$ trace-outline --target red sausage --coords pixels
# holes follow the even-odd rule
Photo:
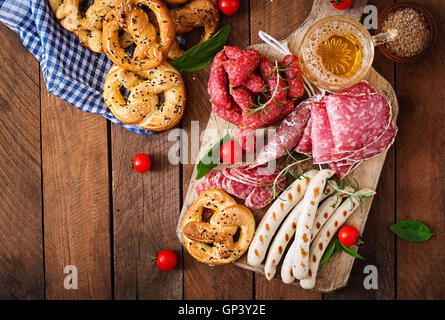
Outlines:
[[[227,76],[222,64],[227,58],[224,51],[220,51],[215,57],[212,64],[210,74],[208,85],[208,93],[211,99],[212,104],[215,104],[225,109],[231,109],[233,102],[229,95],[227,85]]]
[[[277,70],[273,71],[274,66],[269,59],[263,56],[259,64],[260,70],[265,80],[268,85],[268,94],[272,94],[275,90],[277,86],[277,80],[278,82],[278,89],[283,89],[285,90],[277,90],[274,96],[274,100],[279,104],[283,106],[286,101],[287,93],[287,89],[284,89],[289,85],[284,81],[277,77]]]
[[[288,86],[289,84],[290,86],[288,90],[288,95],[293,98],[298,98],[304,95],[303,79],[300,67],[297,56],[293,55],[286,55],[280,63],[280,66],[285,69],[291,69],[283,71],[283,77],[286,79],[293,79],[286,81]]]
[[[245,53],[239,58],[236,60],[224,63],[226,64],[225,69],[228,75],[230,86],[236,87],[242,85],[257,67],[260,60],[260,54],[254,50],[250,50]]]

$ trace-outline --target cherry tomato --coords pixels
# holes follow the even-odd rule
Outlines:
[[[219,7],[223,14],[227,15],[231,15],[235,14],[238,10],[240,6],[239,0],[219,0]]]
[[[156,260],[156,261],[158,268],[164,271],[168,271],[174,269],[177,263],[177,257],[175,253],[173,251],[169,250],[163,250],[158,253]]]
[[[224,163],[231,164],[233,164],[241,160],[242,156],[242,150],[239,144],[232,140],[233,141],[228,141],[222,144],[220,148],[220,156]]]
[[[142,173],[147,171],[150,170],[151,166],[151,161],[150,157],[146,154],[142,153],[140,153],[136,155],[133,160],[133,168],[138,172]]]
[[[341,228],[338,233],[338,238],[341,243],[345,246],[351,246],[355,244],[356,244],[359,239],[360,235],[358,230],[354,226],[348,225],[346,225]]]
[[[336,9],[343,10],[347,9],[352,6],[353,0],[330,0],[331,3]]]

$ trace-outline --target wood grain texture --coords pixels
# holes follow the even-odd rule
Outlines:
[[[0,40],[3,44],[0,49],[0,166],[0,299],[44,299],[44,280],[42,234],[41,177],[40,128],[40,102],[39,79],[39,66],[36,60],[21,44],[18,36],[0,23]]]
[[[346,287],[324,295],[324,299],[330,300],[347,299],[351,299],[386,300],[395,298],[395,238],[388,228],[395,220],[395,147],[392,147],[388,152],[373,202],[364,231],[362,235],[365,243],[359,250],[359,253],[366,258],[366,261],[356,260],[352,269],[349,281]],[[376,51],[373,66],[390,84],[394,86],[394,64],[385,58],[378,49]],[[378,270],[378,290],[366,290],[363,285],[363,281],[366,275],[363,273],[365,265],[375,265]],[[387,5],[392,4],[392,0],[370,0],[367,4],[374,5],[378,8],[379,12],[384,9]]]
[[[229,265],[221,267],[210,267],[196,261],[186,252],[184,254],[184,299],[253,299],[253,283],[252,272],[240,269],[233,265]],[[206,128],[210,113],[211,106],[207,92],[207,84],[209,76],[210,66],[196,73],[184,73],[188,95],[187,110],[182,121],[182,126],[191,141],[191,121],[199,121],[200,131]],[[229,17],[221,15],[221,26],[230,24],[231,28],[229,40],[229,44],[244,47],[249,46],[249,1],[241,1],[241,6],[239,11],[236,15]],[[183,193],[185,197],[194,165],[183,165]],[[198,150],[193,150],[189,149],[188,161],[194,162],[196,158]]]
[[[401,113],[399,123],[400,129],[397,144],[397,220],[414,219],[419,220],[427,224],[435,234],[432,239],[424,243],[411,243],[401,239],[397,239],[397,299],[445,299],[445,274],[443,270],[445,263],[445,256],[443,252],[445,245],[445,204],[444,200],[445,158],[445,150],[442,145],[445,138],[445,111],[443,107],[445,102],[445,92],[443,88],[445,64],[443,57],[445,50],[444,38],[445,8],[442,1],[434,0],[426,0],[421,2],[436,17],[438,26],[438,41],[432,52],[416,63],[404,65],[400,64],[396,65],[396,83],[400,99]]]
[[[180,207],[180,175],[179,166],[170,164],[168,157],[168,151],[171,145],[168,139],[168,131],[151,136],[134,134],[116,125],[111,126],[112,153],[113,209],[115,299],[181,299],[183,290],[182,261],[182,250],[179,241],[173,236]],[[179,258],[178,265],[174,270],[167,272],[160,271],[151,257],[164,249],[169,249],[175,252]],[[142,174],[128,167],[136,153],[147,153],[152,158],[152,167],[150,171]]]
[[[252,43],[260,43],[261,41],[258,36],[258,32],[262,30],[279,39],[285,37],[301,25],[305,20],[309,14],[312,8],[312,1],[298,0],[281,0],[272,2],[266,1],[256,2],[251,11],[251,33]],[[262,275],[255,275],[255,295],[256,299],[276,299],[283,300],[296,299],[300,300],[309,299],[321,299],[323,294],[308,291],[292,286],[286,285],[281,281],[276,279],[269,281]],[[264,12],[270,13],[265,16]]]
[[[46,277],[46,293],[48,299],[111,299],[110,226],[108,160],[106,120],[98,115],[84,113],[53,96],[48,94],[44,85],[42,85],[42,159],[44,215],[44,234]],[[78,290],[68,290],[64,288],[63,282],[66,275],[63,271],[66,265],[75,265],[78,270]]]

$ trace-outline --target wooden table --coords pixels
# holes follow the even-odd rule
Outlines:
[[[440,38],[432,52],[417,64],[403,65],[389,62],[377,51],[374,66],[396,89],[400,103],[399,132],[396,144],[389,152],[363,237],[367,244],[359,251],[367,261],[356,261],[347,287],[332,293],[322,294],[284,285],[278,281],[268,282],[265,278],[233,266],[211,268],[196,262],[183,250],[175,235],[176,222],[192,171],[193,165],[173,165],[168,162],[168,150],[175,143],[168,139],[169,131],[148,137],[134,134],[97,116],[81,112],[47,93],[38,62],[21,44],[18,36],[4,26],[0,25],[0,136],[0,298],[5,299],[356,299],[445,299],[445,217],[444,182],[445,176],[445,126],[444,31],[445,4],[439,0],[424,0],[424,5],[436,16]],[[309,0],[241,1],[241,9],[234,17],[223,17],[222,25],[232,24],[230,43],[243,47],[260,41],[257,34],[261,29],[279,38],[285,36],[303,22],[313,4]],[[188,95],[187,110],[180,126],[190,132],[190,121],[197,120],[204,129],[210,110],[206,88],[209,72],[208,68],[197,73],[185,73]],[[418,219],[430,226],[436,235],[427,243],[410,243],[396,238],[389,230],[390,224],[403,219]],[[174,250],[180,258],[177,269],[169,272],[159,271],[150,257],[165,248]],[[127,166],[138,151],[152,155],[153,167],[149,173],[138,174]],[[379,290],[364,290],[364,265],[376,265],[379,273]],[[76,266],[79,273],[79,286],[77,290],[68,290],[63,287],[64,269],[68,264]],[[371,0],[380,9],[393,2],[389,0]]]

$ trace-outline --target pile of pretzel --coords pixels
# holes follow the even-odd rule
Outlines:
[[[52,10],[64,28],[76,34],[83,45],[94,52],[106,54],[114,64],[106,76],[103,96],[108,107],[117,119],[123,123],[136,125],[146,130],[161,131],[174,127],[180,120],[184,111],[186,99],[184,82],[179,71],[164,60],[177,60],[183,53],[176,38],[176,33],[181,34],[187,33],[195,28],[204,27],[204,34],[201,41],[206,41],[216,33],[219,23],[219,14],[215,0],[95,0],[87,10],[82,9],[88,0],[48,0]],[[184,6],[174,8],[169,10],[165,3]],[[122,87],[129,92],[128,97],[122,94]]]

